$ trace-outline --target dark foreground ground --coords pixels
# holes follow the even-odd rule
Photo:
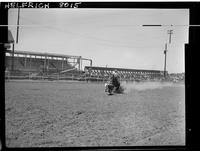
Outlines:
[[[6,141],[7,147],[53,147],[84,146],[121,146],[166,145],[185,145],[185,85],[173,84],[162,86],[162,85],[151,87],[150,83],[145,89],[145,82],[139,88],[129,85],[128,90],[123,94],[118,94],[110,96],[106,95],[104,91],[104,83],[87,83],[59,81],[42,82],[40,81],[10,81],[5,83]]]

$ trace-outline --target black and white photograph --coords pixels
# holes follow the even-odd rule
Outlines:
[[[8,42],[5,46],[5,109],[5,146],[9,148],[22,147],[88,147],[143,146],[186,146],[186,140],[185,61],[185,47],[189,42],[190,8],[78,8],[81,2],[73,4],[73,8],[45,8],[48,4],[39,4],[34,7],[25,8],[21,7],[8,9]],[[24,6],[34,6],[27,2]],[[57,4],[67,6],[66,2]],[[12,7],[11,3],[5,7]]]

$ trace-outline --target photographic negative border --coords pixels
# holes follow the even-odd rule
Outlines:
[[[2,149],[9,150],[81,150],[95,149],[100,150],[150,150],[148,149],[155,150],[189,150],[193,148],[192,135],[192,123],[191,119],[194,118],[191,114],[194,110],[193,106],[194,106],[195,97],[194,84],[197,77],[195,77],[196,71],[195,67],[197,64],[197,51],[199,47],[200,31],[200,20],[198,14],[200,14],[200,2],[65,2],[32,2],[31,4],[27,2],[1,2],[0,8],[1,12],[0,14],[4,16],[1,20],[1,25],[8,25],[8,8],[45,8],[43,9],[55,8],[66,9],[71,8],[76,9],[83,8],[81,9],[88,8],[110,8],[115,9],[113,8],[126,9],[136,9],[140,8],[145,9],[189,9],[190,13],[190,22],[189,33],[189,43],[185,45],[185,79],[186,101],[185,99],[186,107],[186,146],[133,146],[127,147],[123,146],[113,147],[68,147],[61,148],[59,147],[47,148],[6,148],[5,143],[5,101],[1,101],[1,117],[0,119],[1,133]],[[1,36],[0,44],[1,52],[1,85],[3,88],[2,94],[3,94],[1,98],[5,100],[4,66],[5,61],[4,55],[5,57],[4,51],[5,53],[4,43],[7,43],[8,35],[7,37],[8,26],[1,26],[0,30],[3,36],[3,40]]]

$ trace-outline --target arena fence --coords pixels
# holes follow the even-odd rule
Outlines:
[[[26,80],[24,79],[31,80],[68,80],[77,81],[96,82],[103,82],[107,80],[107,79],[100,78],[96,77],[83,77],[67,76],[33,76],[35,77],[31,76],[27,76],[29,75],[23,76],[15,76],[11,75],[13,76],[6,75],[5,78],[6,81],[13,80]]]
[[[94,82],[104,82],[108,81],[109,77],[110,76],[99,77],[101,76],[95,76],[89,75],[85,73],[86,74],[76,75],[58,75],[60,74],[54,75],[42,75],[40,76],[32,74],[26,75],[11,75],[7,72],[5,72],[5,80],[8,81],[13,79],[17,80],[17,79],[21,80],[25,79],[34,80],[64,80],[77,81]],[[134,82],[151,81],[169,81],[177,83],[178,82],[185,82],[185,77],[184,73],[180,73],[182,74],[175,74],[177,75],[171,74],[169,74],[167,79],[162,78],[164,77],[156,78],[146,78],[142,76],[135,78],[128,79],[122,78],[120,78],[120,81],[123,82]]]

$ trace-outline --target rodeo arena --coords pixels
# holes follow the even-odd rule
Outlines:
[[[87,59],[80,56],[73,56],[60,54],[42,53],[23,51],[14,51],[14,54],[12,54],[12,51],[8,50],[6,53],[6,79],[32,79],[63,80],[67,80],[90,81],[107,81],[109,77],[113,71],[117,70],[121,80],[130,81],[156,80],[163,79],[163,71],[153,70],[126,69],[122,68],[116,68],[98,67],[92,66],[92,59]],[[90,61],[90,66],[85,66],[84,70],[81,70],[82,61]]]
[[[120,81],[137,81],[135,82],[144,81],[157,81],[166,80],[176,82],[184,82],[184,73],[180,74],[173,74],[169,75],[166,71],[166,77],[164,77],[164,71],[154,70],[150,70],[130,69],[120,68],[100,67],[92,66],[92,59],[81,58],[83,56],[75,56],[59,54],[46,53],[42,53],[25,51],[20,51],[14,50],[16,51],[6,50],[5,62],[6,66],[5,77],[7,79],[29,79],[36,80],[36,79],[40,80],[44,79],[51,80],[66,80],[91,81],[107,81],[113,71],[117,70],[117,71],[120,76]],[[84,70],[82,70],[82,65],[81,67],[83,61],[89,61],[91,66],[85,66]]]
[[[65,53],[51,53],[47,50],[39,52],[32,50],[16,50],[16,42],[10,30],[8,30],[8,42],[5,46],[5,123],[5,143],[7,148],[20,147],[79,147],[136,146],[174,146],[185,145],[186,136],[185,135],[185,73],[168,73],[165,63],[164,70],[155,70],[131,68],[126,68],[107,66],[96,66],[96,60],[92,58],[88,58],[83,55],[78,56]],[[108,81],[113,78],[118,79],[118,87]],[[162,51],[162,56],[166,55],[166,50]],[[116,91],[119,87],[120,94]]]
[[[117,71],[121,81],[137,81],[135,82],[144,81],[163,81],[180,82],[184,83],[185,77],[184,73],[175,74],[177,73],[168,74],[165,67],[164,71],[154,70],[129,69],[122,68],[100,67],[92,66],[92,59],[88,58],[84,58],[81,56],[75,56],[63,54],[46,53],[42,53],[31,51],[24,51],[14,50],[14,40],[12,35],[10,31],[8,31],[8,41],[7,48],[11,48],[12,45],[12,50],[7,50],[5,54],[5,79],[29,79],[36,80],[36,79],[40,80],[44,79],[49,80],[65,80],[90,81],[102,81],[104,82],[108,80],[113,71]],[[86,66],[82,70],[82,62],[86,62],[85,61],[89,62],[90,66]]]
[[[5,81],[6,103],[6,145],[9,147],[61,147],[94,146],[127,146],[172,145],[185,144],[184,89],[184,74],[168,74],[164,75],[164,71],[154,70],[146,70],[103,67],[92,66],[94,60],[80,56],[75,56],[63,54],[45,53],[41,53],[30,51],[14,50],[14,40],[10,38],[10,44],[13,49],[7,49],[5,55]],[[104,91],[104,85],[109,78],[113,71],[117,71],[120,78],[120,82],[124,90],[123,94],[115,94],[109,97]],[[90,66],[81,67],[84,61],[88,62]],[[8,37],[12,37],[11,32]]]

